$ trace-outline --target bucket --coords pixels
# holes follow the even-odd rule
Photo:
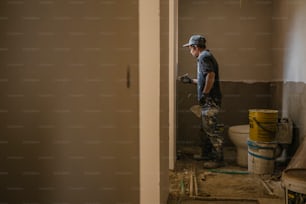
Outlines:
[[[285,187],[286,203],[286,204],[297,203],[306,203],[306,169],[286,169],[282,174],[281,183],[282,181],[282,186]]]
[[[276,143],[265,143],[248,140],[248,171],[255,174],[272,174],[274,170],[275,156],[275,152],[277,145]]]
[[[278,111],[276,110],[260,109],[253,109],[249,110],[249,115],[250,133],[249,138],[254,141],[263,142],[270,142],[274,141],[276,133],[278,120]]]

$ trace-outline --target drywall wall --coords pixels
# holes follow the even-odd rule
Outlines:
[[[280,106],[278,100],[272,101],[274,95],[273,90],[278,90],[275,85],[270,83],[273,73],[271,45],[272,47],[272,1],[267,0],[261,1],[247,1],[195,0],[187,1],[181,0],[179,3],[179,16],[178,39],[179,43],[178,60],[178,75],[186,73],[196,78],[196,60],[190,54],[188,49],[180,47],[189,40],[190,35],[198,33],[203,34],[207,39],[207,45],[218,60],[220,71],[221,88],[223,96],[222,109],[219,115],[220,122],[225,124],[226,130],[230,125],[248,124],[248,109],[255,108],[271,108],[278,109]],[[196,90],[195,86],[185,85],[177,83],[177,100],[178,130],[177,128],[178,145],[197,144],[199,139],[198,135],[200,123],[189,110],[191,106],[198,103],[196,99]],[[230,144],[226,131],[226,143]]]
[[[195,61],[190,55],[188,49],[180,47],[189,40],[190,35],[195,34],[203,34],[207,39],[207,47],[213,52],[219,63],[220,67],[220,75],[222,81],[270,81],[272,77],[272,57],[271,50],[272,28],[272,22],[271,18],[272,4],[271,0],[255,1],[241,1],[207,0],[195,0],[187,1],[181,0],[179,3],[179,25],[178,29],[179,57],[178,74],[189,73],[195,77],[196,70],[194,65]]]
[[[276,104],[271,103],[272,96],[271,93],[274,88],[270,83],[260,82],[250,84],[241,82],[221,82],[221,88],[223,92],[222,108],[219,117],[219,122],[224,123],[226,127],[225,138],[226,146],[231,144],[227,136],[227,130],[229,126],[235,125],[248,124],[248,110],[255,108],[266,108],[277,107]],[[197,104],[196,93],[194,93],[195,86],[182,87],[187,85],[178,84],[178,88],[181,88],[178,94],[180,97],[177,102],[178,114],[178,137],[177,141],[178,147],[189,145],[199,144],[199,138],[200,120],[190,111],[190,107],[195,104]]]
[[[276,80],[280,78],[284,81],[283,85],[282,97],[278,100],[282,100],[282,112],[283,116],[291,118],[294,122],[299,133],[299,140],[302,140],[306,134],[305,122],[306,123],[305,113],[306,89],[306,72],[305,66],[306,60],[305,56],[306,50],[306,39],[305,41],[306,30],[305,26],[306,20],[306,1],[289,1],[281,0],[279,1],[275,1],[273,8],[273,45],[272,49],[273,55],[273,64],[275,65],[274,76]]]
[[[305,16],[306,5],[304,1],[287,1],[281,0],[274,3],[272,20],[273,22],[273,44],[272,48],[274,69],[274,73],[273,75],[274,79],[281,79],[285,82],[289,81],[294,82],[306,82],[306,72],[303,66],[305,65],[306,61],[304,54],[306,50],[305,45],[305,39],[304,37],[306,33],[305,23],[306,21],[306,14]]]
[[[223,105],[220,117],[225,126],[247,123],[247,109],[252,108],[270,108],[279,110],[279,116],[292,118],[295,126],[296,141],[301,141],[306,135],[305,123],[306,79],[305,71],[306,35],[306,1],[273,0],[261,1],[180,1],[179,36],[179,42],[182,44],[187,41],[190,35],[196,33],[202,33],[207,37],[208,45],[220,63],[221,86],[223,94]],[[178,84],[178,94],[177,98],[178,108],[178,144],[184,145],[198,142],[197,130],[199,129],[198,121],[192,118],[189,107],[197,103],[195,88]],[[179,48],[179,74],[188,73],[195,77],[195,61],[190,55],[187,49]]]

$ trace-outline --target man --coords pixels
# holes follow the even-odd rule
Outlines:
[[[197,91],[198,101],[201,108],[202,132],[204,131],[204,135],[202,139],[202,157],[207,159],[211,159],[220,163],[223,161],[223,152],[222,148],[223,142],[222,126],[217,123],[217,116],[219,112],[221,104],[221,95],[219,79],[219,69],[218,64],[216,60],[212,54],[206,47],[206,40],[203,36],[199,35],[192,35],[189,40],[189,42],[182,47],[188,47],[190,51],[191,55],[197,58],[197,79],[192,79],[186,74],[178,78],[182,83],[197,84]]]

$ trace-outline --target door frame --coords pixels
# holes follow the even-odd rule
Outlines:
[[[140,204],[153,204],[160,203],[160,121],[160,43],[160,17],[159,13],[160,7],[160,0],[139,0],[139,120],[140,134],[139,138],[140,154]]]
[[[139,96],[139,101],[140,151],[140,203],[160,203],[160,195],[161,191],[160,182],[160,134],[160,112],[155,110],[160,110],[160,17],[159,13],[160,5],[160,0],[139,0]],[[169,168],[174,169],[176,158],[176,83],[178,50],[177,48],[178,0],[169,0]]]
[[[174,170],[176,159],[176,102],[176,81],[177,76],[178,54],[178,0],[169,0],[169,169]]]

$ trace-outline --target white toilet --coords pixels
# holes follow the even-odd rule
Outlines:
[[[236,147],[237,151],[237,159],[236,157],[237,164],[243,167],[247,167],[248,165],[248,147],[247,143],[249,135],[249,125],[238,125],[236,126],[231,126],[228,131],[230,140],[231,140]]]

